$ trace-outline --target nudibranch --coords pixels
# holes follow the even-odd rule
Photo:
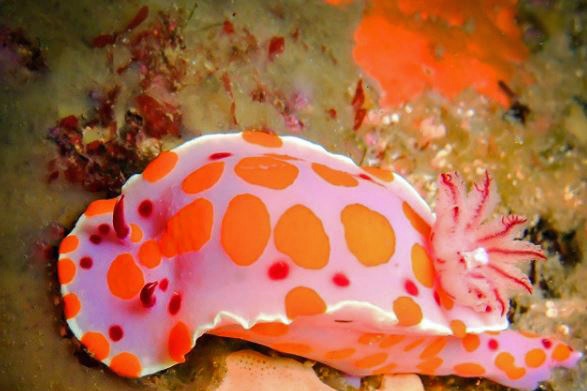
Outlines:
[[[318,361],[356,376],[389,373],[454,374],[466,377],[485,377],[510,387],[531,388],[548,377],[553,366],[572,367],[582,355],[559,340],[507,330],[508,297],[514,290],[531,291],[531,283],[515,266],[520,261],[545,258],[538,246],[516,239],[525,219],[512,215],[489,220],[498,197],[488,175],[468,193],[458,174],[441,174],[435,215],[408,182],[393,172],[355,165],[349,158],[329,153],[321,147],[298,138],[248,131],[242,133],[201,136],[159,156],[139,175],[135,175],[125,184],[120,197],[92,202],[59,247],[58,271],[67,324],[89,353],[123,377],[141,377],[183,362],[199,337],[206,333],[243,339]]]

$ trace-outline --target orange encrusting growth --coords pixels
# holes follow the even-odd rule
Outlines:
[[[382,0],[372,0],[354,34],[355,42],[353,57],[358,65],[370,76],[378,82],[382,90],[380,105],[391,107],[405,103],[430,89],[435,90],[451,100],[467,88],[471,88],[505,106],[509,103],[506,95],[498,85],[499,80],[509,82],[517,65],[527,58],[528,52],[521,38],[521,31],[515,21],[515,0],[485,0],[477,2],[466,2],[455,0],[400,0],[393,2]]]

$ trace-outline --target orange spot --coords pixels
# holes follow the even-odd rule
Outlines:
[[[135,378],[139,377],[141,372],[141,366],[140,361],[137,356],[131,353],[127,352],[122,352],[111,359],[110,366],[111,370],[119,375],[124,377]]]
[[[353,58],[366,74],[377,81],[382,89],[380,104],[384,106],[398,106],[430,90],[435,90],[451,100],[467,88],[471,88],[505,106],[509,103],[505,94],[498,86],[498,80],[509,81],[517,65],[527,57],[528,51],[521,39],[520,29],[515,22],[515,2],[487,0],[479,2],[464,3],[457,0],[431,1],[400,1],[374,0],[354,33],[355,46],[353,50]],[[475,25],[474,29],[466,28],[466,22]],[[437,53],[437,48],[442,48],[442,53]]]
[[[571,349],[566,345],[561,343],[556,346],[552,353],[552,359],[556,361],[561,362],[565,361],[570,357],[571,353]]]
[[[458,376],[469,377],[477,377],[481,376],[485,374],[485,369],[480,365],[476,363],[462,363],[454,366],[453,369]]]
[[[98,332],[86,332],[81,339],[81,342],[86,348],[91,355],[98,360],[102,361],[109,355],[110,351],[110,346],[108,341],[104,335]]]
[[[73,293],[69,293],[64,296],[63,297],[64,313],[66,319],[70,319],[74,317],[79,313],[81,308],[81,304],[79,299],[77,295]]]
[[[271,134],[265,132],[257,131],[244,131],[241,133],[244,140],[250,143],[266,147],[275,148],[281,147],[283,143],[281,139],[277,135]]]
[[[160,263],[161,259],[161,255],[159,246],[156,240],[151,239],[144,242],[140,247],[138,253],[138,257],[141,264],[149,268],[153,268],[157,267]]]
[[[423,374],[431,375],[435,375],[436,370],[443,364],[444,360],[438,357],[433,357],[431,358],[423,361],[417,365],[418,371]]]
[[[426,287],[430,288],[433,286],[435,271],[432,262],[429,257],[424,247],[417,243],[412,246],[411,253],[411,258],[412,270],[415,277],[419,283]]]
[[[344,348],[346,349],[342,349],[330,351],[325,354],[325,359],[328,360],[342,360],[347,358],[351,356],[355,353],[356,349],[354,348]]]
[[[537,348],[538,349],[533,349],[527,352],[525,356],[525,362],[527,366],[533,368],[537,368],[541,366],[545,361],[546,360],[546,356],[545,352],[541,349]]]
[[[523,330],[519,330],[518,333],[528,338],[533,339],[540,337],[540,335],[534,332]]]
[[[392,346],[397,344],[405,339],[406,335],[386,335],[382,340],[380,344],[379,345],[380,348],[388,348]]]
[[[369,345],[379,343],[385,336],[384,334],[378,333],[364,333],[359,337],[358,341],[360,344]]]
[[[309,316],[321,314],[326,311],[326,305],[324,301],[317,292],[310,288],[301,286],[294,288],[288,292],[285,298],[285,307],[288,318],[293,319],[297,318],[299,316]]]
[[[192,194],[198,193],[208,189],[215,185],[222,175],[224,168],[224,162],[214,162],[205,165],[197,169],[188,175],[182,182],[182,189],[185,193]]]
[[[325,266],[328,262],[330,251],[330,243],[321,221],[309,208],[298,204],[287,209],[279,219],[274,229],[274,240],[277,250],[291,257],[292,261],[301,267],[309,269],[319,269]]]
[[[286,160],[295,160],[293,161],[301,160],[297,158],[289,155],[281,154],[269,153],[265,153],[264,156],[272,157],[277,159]]]
[[[447,310],[451,310],[452,309],[454,305],[454,301],[446,292],[441,286],[438,286],[437,291],[440,301],[441,307]]]
[[[337,186],[350,187],[354,187],[358,185],[358,181],[350,174],[343,171],[337,170],[324,165],[319,163],[312,163],[312,168],[314,172],[327,182],[333,185]]]
[[[171,257],[188,252],[200,250],[209,240],[211,235],[213,220],[213,207],[209,200],[199,198],[186,205],[168,220],[166,228],[160,239],[159,245],[162,254],[167,257]]]
[[[118,199],[116,197],[111,199],[102,199],[93,201],[87,208],[84,214],[87,217],[91,217],[99,215],[113,212],[115,206]]]
[[[373,372],[374,375],[383,374],[390,374],[395,373],[396,367],[397,369],[397,364],[395,363],[391,363],[379,368]]]
[[[63,258],[58,261],[58,278],[61,285],[69,284],[74,278],[76,273],[76,267],[74,263],[71,259],[67,258]]]
[[[361,168],[366,172],[374,176],[380,180],[386,182],[392,182],[394,178],[393,172],[392,171],[376,167],[374,167],[362,166]]]
[[[271,345],[272,348],[279,351],[300,356],[304,356],[310,353],[312,349],[309,345],[298,343],[277,343]]]
[[[142,175],[144,179],[148,182],[152,183],[156,182],[160,180],[170,173],[176,165],[178,161],[179,157],[175,152],[168,151],[163,152],[154,160],[147,166]]]
[[[127,300],[135,297],[144,286],[144,279],[143,274],[139,267],[136,264],[131,254],[124,253],[117,256],[112,262],[107,273],[107,280],[110,291],[116,297]]]
[[[270,217],[266,207],[261,199],[251,194],[239,194],[230,201],[222,221],[221,232],[221,243],[225,251],[234,263],[240,266],[246,266],[250,265],[259,259],[265,249],[271,233],[270,222]]]
[[[419,355],[420,359],[425,360],[433,357],[440,353],[445,347],[448,341],[447,337],[437,337],[429,344],[424,349]]]
[[[398,319],[398,325],[407,327],[416,325],[420,323],[423,317],[421,308],[413,299],[409,297],[402,296],[393,301],[393,309]]]
[[[289,329],[289,326],[283,323],[277,322],[269,322],[265,323],[258,323],[254,325],[250,330],[261,335],[273,337],[281,336],[286,335]]]
[[[281,160],[265,156],[256,156],[252,157],[246,157],[240,160],[236,165],[234,169],[236,174],[242,179],[248,183],[276,190],[282,190],[293,184],[299,173],[299,169],[294,165]]]
[[[232,338],[247,339],[251,338],[250,333],[242,328],[234,325],[225,326],[221,327],[208,331],[209,334],[226,337]]]
[[[453,335],[457,337],[458,338],[462,338],[466,336],[466,325],[460,320],[452,320],[449,325],[452,331]]]
[[[505,372],[507,377],[512,380],[517,380],[524,376],[526,372],[524,368],[522,368],[515,366],[515,360],[513,355],[507,352],[500,352],[496,357],[494,362],[497,368],[498,368]]]
[[[354,363],[355,367],[362,369],[371,368],[383,364],[388,357],[388,353],[380,352],[365,357],[359,360]]]
[[[406,218],[407,218],[413,228],[421,234],[424,238],[428,239],[430,236],[431,226],[406,202],[402,202],[402,209]]]
[[[192,346],[192,337],[190,331],[188,327],[185,323],[180,321],[172,328],[169,334],[168,343],[168,351],[171,358],[175,361],[179,363],[185,362],[185,355],[191,350]]]
[[[132,223],[130,225],[130,238],[131,242],[136,243],[140,242],[143,238],[143,232],[139,225]]]
[[[420,345],[425,341],[425,338],[420,338],[416,339],[412,342],[406,345],[403,350],[405,351],[403,352],[408,352],[414,349]]]
[[[472,352],[476,350],[479,347],[480,343],[480,339],[478,335],[474,334],[468,334],[464,336],[464,337],[461,341],[462,344],[464,349],[468,352]]]
[[[388,262],[395,251],[395,234],[388,220],[383,215],[360,204],[352,204],[346,206],[341,213],[341,220],[344,226],[345,236],[347,247],[356,258],[365,266],[375,266]]]
[[[76,236],[72,234],[64,238],[61,242],[59,248],[59,254],[63,254],[72,252],[76,250],[79,245],[79,238]]]

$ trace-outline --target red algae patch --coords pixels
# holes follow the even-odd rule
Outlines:
[[[395,2],[380,0],[373,0],[354,34],[355,44],[352,57],[366,73],[378,82],[382,90],[380,102],[382,106],[396,106],[417,97],[427,90],[435,90],[451,100],[469,87],[506,107],[508,98],[498,85],[499,81],[509,81],[517,64],[526,59],[529,54],[521,39],[521,32],[515,21],[516,0],[484,0],[477,2],[466,2],[454,0],[399,0]]]

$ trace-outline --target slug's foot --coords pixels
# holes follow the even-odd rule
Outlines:
[[[431,238],[435,266],[441,286],[459,304],[471,307],[480,312],[499,311],[502,317],[507,311],[510,294],[517,291],[532,292],[532,286],[526,275],[519,270],[516,264],[534,259],[544,260],[545,256],[539,246],[526,241],[516,239],[522,230],[526,221],[524,217],[515,215],[501,216],[488,220],[499,199],[497,192],[488,173],[481,182],[474,185],[468,193],[462,178],[456,172],[441,174],[439,180],[439,194],[435,208],[436,218]]]

